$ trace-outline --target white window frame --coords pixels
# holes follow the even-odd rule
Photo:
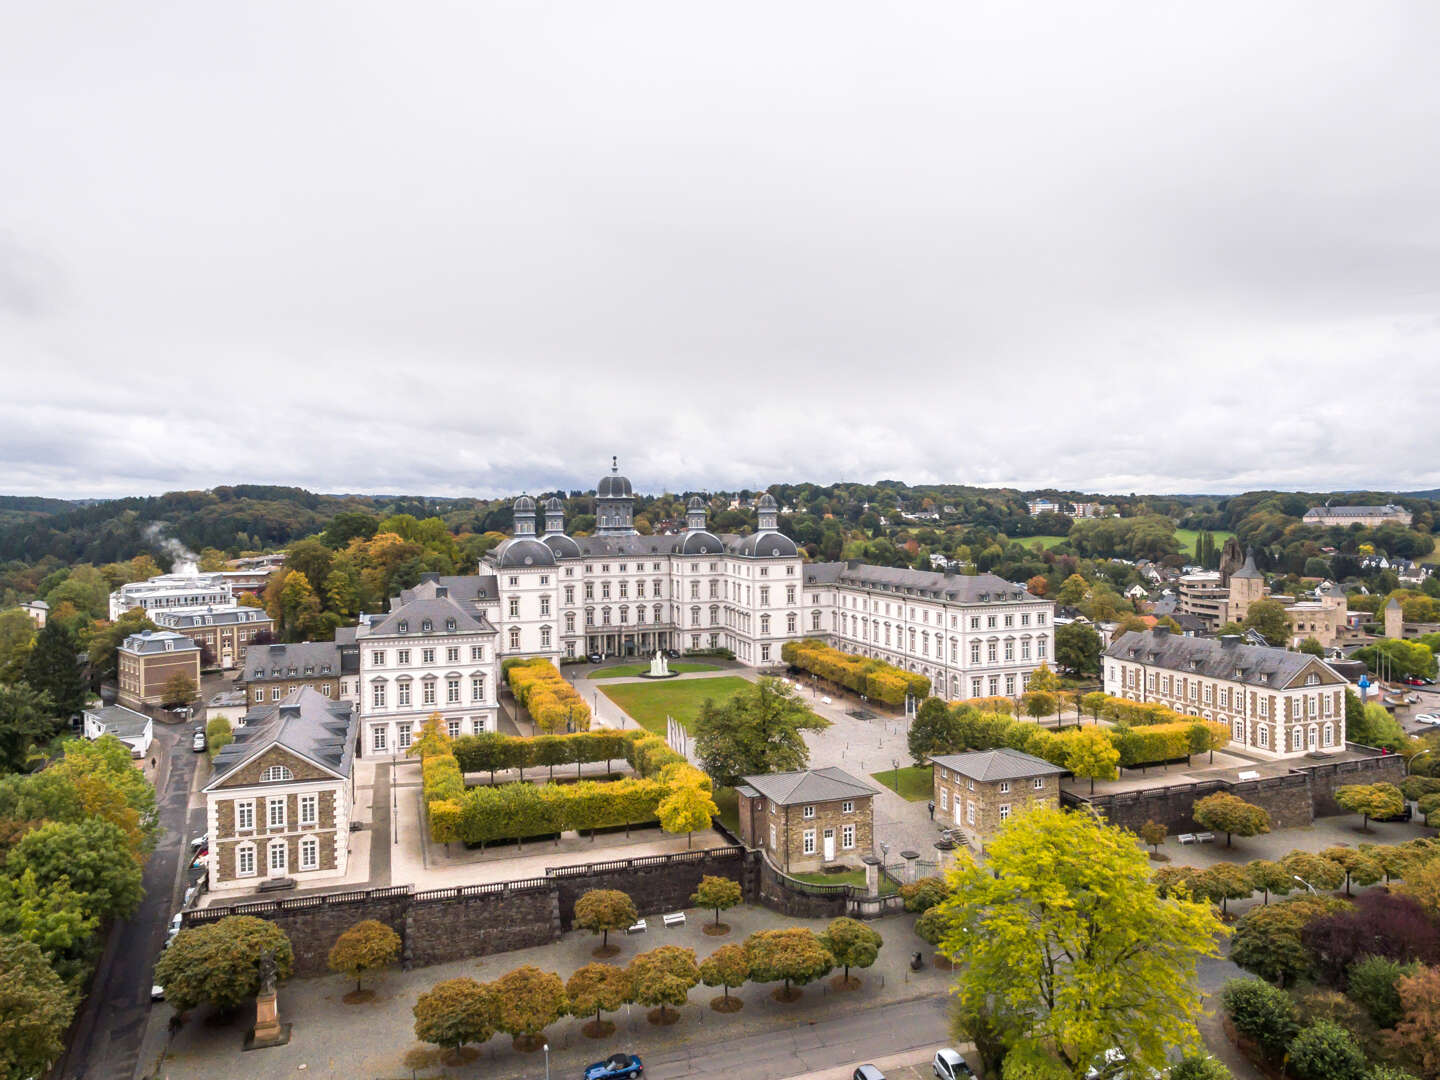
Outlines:
[[[234,804],[235,814],[235,827],[237,832],[244,832],[253,833],[255,829],[255,803],[253,799],[236,800]]]
[[[816,809],[814,805],[805,805],[802,810],[802,819],[813,819],[816,815]]]
[[[841,813],[854,813],[854,800],[844,800],[841,805]]]
[[[844,850],[850,850],[855,848],[856,828],[854,824],[846,824],[841,827],[841,848]]]
[[[297,804],[299,823],[301,827],[318,826],[318,793],[300,794]]]
[[[317,838],[313,836],[302,837],[298,846],[299,862],[298,871],[314,871],[319,869],[319,843]]]
[[[807,856],[816,854],[816,829],[805,829],[802,834],[802,854]]]
[[[267,829],[283,828],[287,827],[288,814],[287,805],[287,798],[283,796],[266,798],[266,815]]]
[[[247,841],[236,845],[236,877],[248,877],[255,876],[257,870],[256,845],[252,842]]]

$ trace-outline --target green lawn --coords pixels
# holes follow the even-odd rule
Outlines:
[[[645,662],[602,669],[589,674],[590,679],[603,679],[636,676],[650,672],[650,662]],[[676,662],[669,665],[669,671],[679,674],[720,670],[717,665],[695,662]]]
[[[659,682],[631,683],[602,687],[600,692],[622,708],[642,726],[663,737],[665,733],[665,719],[667,715],[673,716],[689,730],[704,700],[708,698],[721,703],[751,684],[745,679],[735,676],[721,676],[713,678]]]
[[[866,875],[864,871],[849,871],[841,873],[811,872],[807,873],[793,873],[788,876],[804,882],[823,885],[849,885],[863,890],[866,885]],[[898,890],[889,879],[881,876],[879,883],[879,895],[892,895]]]
[[[1069,537],[1050,535],[1036,535],[1038,536],[1018,537],[1013,539],[1028,549],[1032,549],[1037,542],[1041,543],[1046,551],[1066,541]]]
[[[1201,532],[1196,530],[1176,528],[1174,535],[1180,547],[1181,554],[1194,556],[1196,542]],[[1222,530],[1211,530],[1217,552],[1233,534],[1233,532]]]
[[[931,798],[933,791],[932,767],[903,766],[898,771],[900,787],[896,788],[896,770],[892,769],[870,774],[873,778],[908,801],[927,801]]]

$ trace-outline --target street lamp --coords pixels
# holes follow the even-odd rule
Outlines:
[[[1292,874],[1292,878],[1306,887],[1313,895],[1318,895],[1314,887],[1309,883],[1299,876]]]
[[[899,763],[898,758],[892,758],[892,763],[895,773],[895,791],[897,795],[900,793],[899,768]]]
[[[1416,752],[1405,759],[1406,765],[1406,776],[1410,775],[1410,767],[1414,759],[1425,754],[1434,752],[1437,748],[1435,747],[1429,747]]]
[[[543,1044],[543,1049],[545,1056],[546,1080],[550,1080],[549,1046],[547,1042]]]

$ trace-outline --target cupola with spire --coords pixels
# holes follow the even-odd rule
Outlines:
[[[526,537],[534,537],[536,533],[536,507],[534,499],[523,493],[515,502],[513,508],[514,534],[515,538]]]
[[[628,478],[620,474],[618,468],[618,457],[612,457],[612,469],[610,474],[601,478],[596,487],[596,536],[630,536],[635,534],[633,522],[633,489]]]

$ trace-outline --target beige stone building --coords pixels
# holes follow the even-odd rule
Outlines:
[[[1208,630],[1213,631],[1228,622],[1242,622],[1254,602],[1265,598],[1265,582],[1263,574],[1257,568],[1251,550],[1240,568],[1228,574],[1214,571],[1204,571],[1181,576],[1178,587],[1180,611],[1203,621]]]
[[[252,709],[235,733],[235,741],[221,750],[215,760],[213,778],[205,788],[209,844],[208,872],[211,891],[254,889],[272,879],[289,879],[301,887],[313,881],[342,877],[347,871],[350,820],[354,797],[353,763],[357,729],[353,703],[330,700],[310,687],[301,687],[276,704]]]
[[[958,827],[973,844],[980,847],[1011,817],[1038,806],[1054,808],[1059,804],[1059,780],[1067,771],[1038,757],[1008,747],[933,758],[933,796],[937,823]]]
[[[1387,504],[1382,506],[1323,506],[1309,508],[1302,519],[1304,524],[1326,527],[1331,526],[1348,526],[1357,524],[1367,527],[1376,527],[1386,524],[1396,524],[1408,527],[1412,521],[1412,512],[1394,504]]]
[[[267,638],[273,634],[274,622],[264,609],[237,605],[178,611],[156,610],[150,616],[157,625],[186,635],[209,653],[208,665],[215,665],[228,670],[244,665],[247,648],[254,639],[263,635]]]
[[[189,676],[198,692],[200,684],[200,649],[190,638],[172,631],[144,631],[127,637],[117,649],[118,703],[132,709],[162,704],[166,684],[177,674]]]
[[[1209,639],[1181,637],[1160,629],[1125,634],[1108,648],[1102,662],[1105,693],[1131,700],[1160,703],[1181,713],[1227,724],[1231,728],[1232,746],[1272,758],[1344,751],[1346,737],[1344,693],[1346,680],[1317,657],[1280,648],[1244,645],[1237,636]]]
[[[243,682],[248,702],[255,706],[277,702],[302,687],[308,687],[335,701],[347,696],[342,689],[342,657],[340,645],[335,642],[304,642],[300,643],[272,643],[252,648],[247,654],[239,681]]]
[[[737,786],[741,839],[746,846],[767,852],[775,865],[787,873],[813,872],[832,864],[856,864],[873,850],[873,799],[877,789],[836,767],[747,777]]]

